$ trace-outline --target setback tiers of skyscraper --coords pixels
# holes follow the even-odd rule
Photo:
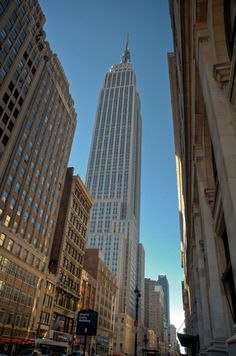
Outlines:
[[[87,243],[89,247],[98,247],[104,255],[104,261],[117,276],[119,289],[117,312],[135,317],[135,295],[134,291],[137,284],[137,255],[139,239],[140,199],[141,138],[141,124],[140,101],[136,86],[136,78],[131,62],[131,56],[127,44],[120,64],[113,65],[105,76],[103,88],[100,93],[88,166],[86,182],[88,190],[94,201],[90,216],[89,234]]]

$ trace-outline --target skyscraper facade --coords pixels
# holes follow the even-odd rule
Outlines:
[[[45,19],[37,0],[25,1],[1,1],[0,12],[1,43],[0,60],[0,204],[0,321],[2,326],[1,335],[9,335],[9,328],[12,336],[35,336],[40,316],[40,306],[42,302],[42,295],[47,283],[47,269],[66,170],[76,124],[76,115],[72,99],[69,93],[69,85],[59,60],[45,40],[45,34],[43,30]]]
[[[144,302],[145,300],[144,314],[145,326],[149,329],[153,330],[158,338],[159,342],[159,345],[161,349],[164,347],[164,293],[162,287],[158,285],[157,281],[145,278],[145,297]]]
[[[158,276],[158,282],[157,280],[158,285],[162,286],[162,287],[164,294],[164,320],[165,326],[168,330],[168,326],[170,325],[170,310],[169,303],[170,305],[169,294],[169,283],[167,278],[166,275],[165,275],[162,274]]]
[[[105,262],[117,276],[119,289],[118,296],[117,312],[127,314],[135,318],[135,290],[137,282],[137,263],[139,236],[140,204],[140,179],[141,157],[141,124],[140,101],[136,85],[136,77],[132,66],[128,44],[127,44],[120,64],[112,65],[109,71],[105,76],[104,84],[100,93],[93,135],[86,180],[87,188],[94,201],[90,216],[90,225],[87,246],[99,248],[103,253]]]

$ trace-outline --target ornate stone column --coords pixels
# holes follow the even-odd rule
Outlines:
[[[209,307],[208,286],[207,279],[207,275],[205,263],[205,251],[204,242],[202,234],[201,221],[200,219],[199,208],[196,203],[193,208],[194,231],[196,244],[195,250],[196,266],[197,271],[196,272],[197,279],[196,286],[196,291],[198,294],[198,307],[197,305],[198,313],[198,323],[199,335],[201,342],[199,355],[203,356],[207,355],[207,349],[210,345],[212,339],[211,326]]]
[[[206,273],[208,274],[207,279],[208,287],[207,285],[209,300],[209,312],[211,332],[212,334],[211,344],[207,351],[207,356],[223,356],[227,355],[226,344],[227,335],[228,335],[227,323],[225,319],[226,309],[222,295],[220,276],[219,268],[218,265],[215,238],[214,225],[210,207],[205,193],[207,188],[206,184],[204,160],[196,162],[196,172],[199,200],[199,209],[200,213],[201,229],[204,242],[204,247],[206,259]]]

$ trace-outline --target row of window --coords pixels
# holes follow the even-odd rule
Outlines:
[[[75,312],[77,309],[77,300],[76,300],[69,294],[64,293],[62,292],[58,292],[56,299],[56,304],[63,307]]]
[[[70,221],[74,226],[80,233],[85,239],[86,232],[86,230],[83,226],[79,221],[76,216],[72,213],[71,212]]]
[[[70,243],[66,242],[65,251],[69,253],[70,255],[71,256],[82,265],[83,263],[83,257]]]
[[[30,319],[29,316],[19,313],[20,312],[11,311],[1,308],[0,311],[0,323],[4,324],[4,325],[8,324],[9,325],[14,325],[15,327],[28,328],[29,320]]]
[[[61,273],[60,278],[61,283],[66,287],[67,287],[76,293],[79,293],[79,284],[73,281],[73,280],[63,273]]]
[[[0,271],[4,272],[13,276],[20,280],[24,281],[23,282],[33,286],[37,286],[38,282],[38,277],[37,277],[31,273],[25,270],[19,266],[9,261],[6,257],[0,256]]]
[[[65,256],[63,259],[63,267],[70,272],[75,276],[78,278],[80,278],[81,274],[81,268],[77,267],[76,266],[73,262],[69,261]]]
[[[29,291],[25,292],[18,288],[14,287],[13,286],[9,284],[4,282],[5,281],[0,280],[0,296],[3,298],[5,298],[16,302],[17,303],[30,307],[33,305],[33,296],[29,294]]]
[[[76,234],[74,230],[69,227],[68,229],[68,233],[67,234],[70,239],[82,250],[84,250],[84,241]]]
[[[74,198],[73,201],[72,206],[75,211],[77,214],[81,219],[86,226],[88,219],[88,218],[83,212],[79,205],[75,200]]]
[[[89,213],[89,208],[86,200],[81,192],[82,191],[80,191],[76,188],[74,193],[87,213]],[[74,207],[77,209],[76,212],[78,209],[79,214],[82,219],[85,219],[85,221],[83,220],[86,225],[87,220],[86,220],[87,218],[84,214],[82,217],[82,212],[78,205]],[[76,204],[74,201],[73,204]]]
[[[40,271],[44,271],[46,266],[44,262],[24,248],[19,244],[15,242],[11,239],[7,237],[4,233],[0,233],[0,245],[8,250],[13,252],[17,256],[18,256],[23,260],[27,262],[27,263]],[[6,257],[0,256],[0,269],[6,272],[15,276],[15,277],[20,279],[26,283],[36,286],[38,282],[38,278],[30,273],[25,271],[24,269],[10,262]]]

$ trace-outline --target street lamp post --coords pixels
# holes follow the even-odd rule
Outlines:
[[[134,343],[135,352],[134,356],[137,356],[137,344],[138,328],[138,313],[139,303],[139,299],[141,296],[141,295],[137,287],[136,287],[134,291],[136,295],[136,308],[135,325],[136,328],[135,333],[135,345]]]

